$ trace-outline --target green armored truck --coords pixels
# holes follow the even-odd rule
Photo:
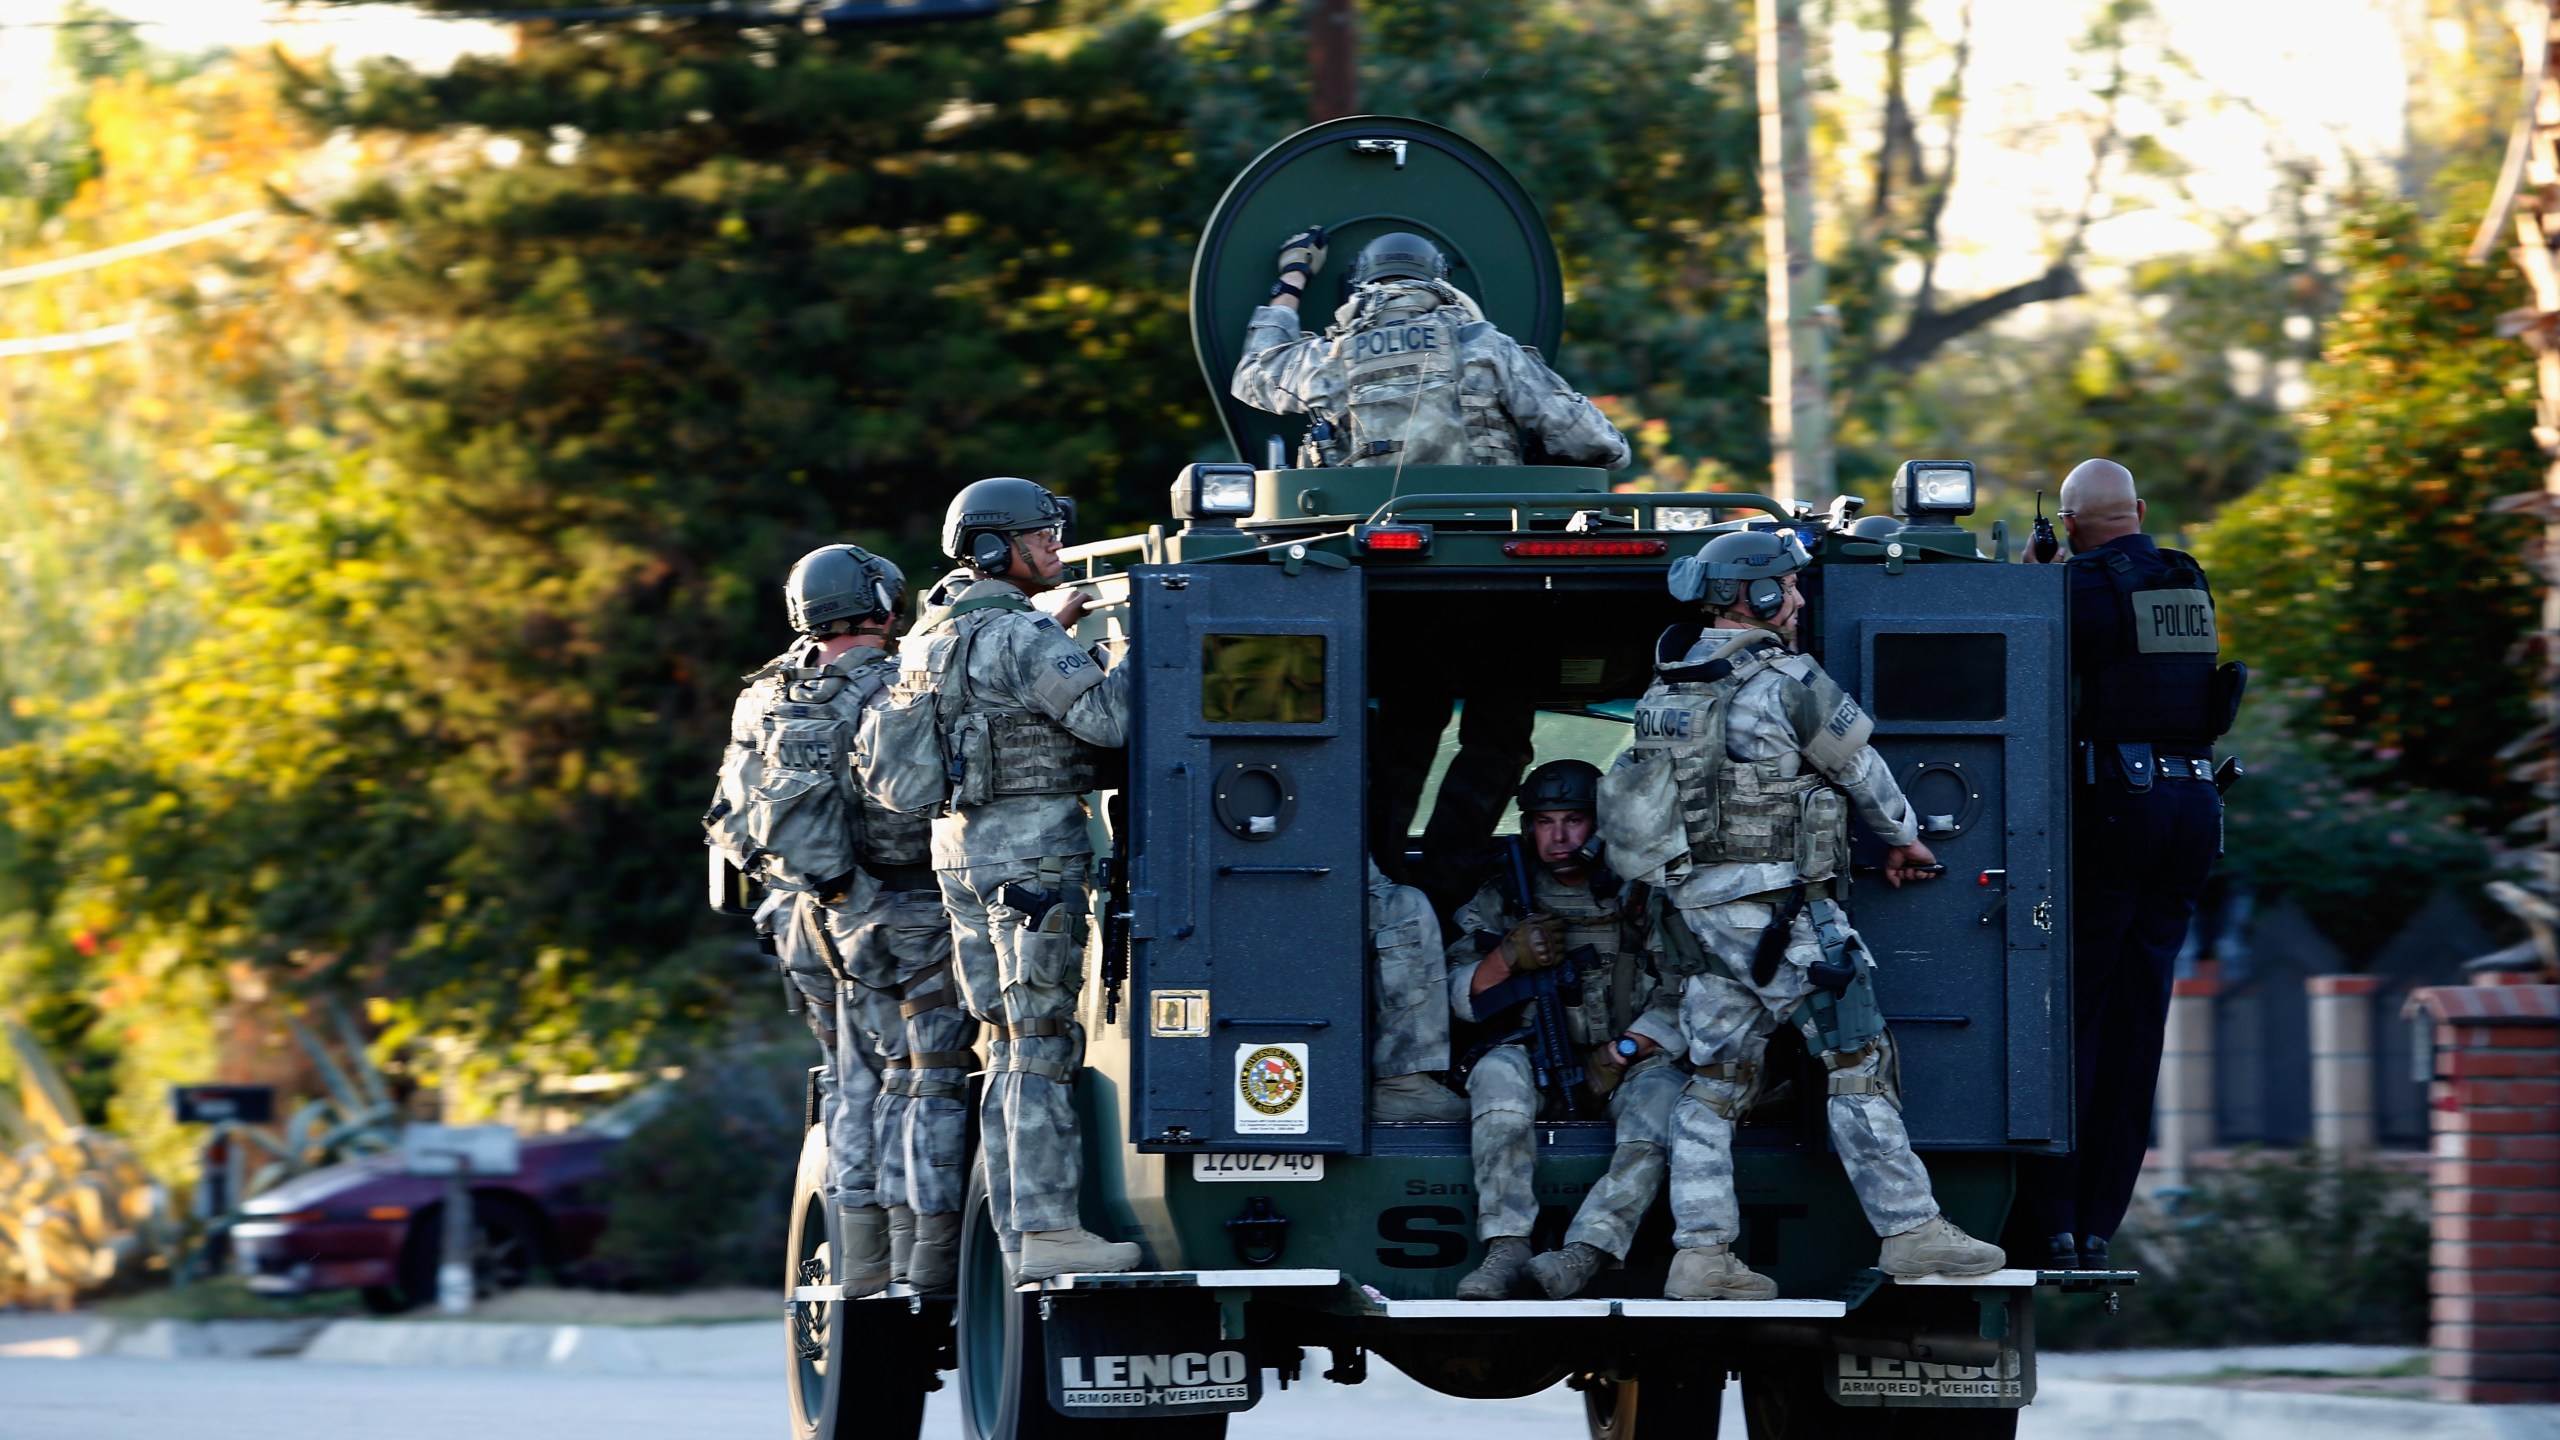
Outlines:
[[[1671,1227],[1658,1200],[1627,1261],[1571,1300],[1456,1300],[1454,1286],[1479,1259],[1467,1122],[1371,1120],[1368,864],[1442,865],[1413,821],[1435,814],[1471,706],[1527,715],[1538,756],[1608,763],[1626,744],[1665,629],[1698,620],[1664,585],[1670,564],[1730,529],[1790,530],[1813,553],[1805,643],[1860,704],[1946,875],[1925,886],[1860,885],[1848,902],[1879,963],[1875,988],[1898,1041],[1905,1122],[1948,1217],[1979,1236],[2001,1233],[2020,1160],[2070,1147],[2065,593],[2059,568],[2006,565],[2007,535],[1969,531],[1972,471],[1960,461],[1906,465],[1890,520],[1842,500],[1820,515],[1750,494],[1619,493],[1604,470],[1547,464],[1329,464],[1323,416],[1268,414],[1232,399],[1228,386],[1281,236],[1320,222],[1341,254],[1390,231],[1423,236],[1503,332],[1552,353],[1564,305],[1551,239],[1529,198],[1492,156],[1454,133],[1414,120],[1366,117],[1319,124],[1271,149],[1237,179],[1204,232],[1190,295],[1197,352],[1237,458],[1184,470],[1163,524],[1067,551],[1093,605],[1080,634],[1135,670],[1127,769],[1092,799],[1101,874],[1081,997],[1085,1225],[1143,1248],[1141,1271],[1010,1283],[982,1195],[972,1190],[956,1297],[889,1293],[850,1301],[831,1280],[822,1132],[812,1128],[794,1207],[785,1324],[795,1433],[820,1440],[916,1435],[927,1394],[953,1372],[964,1427],[975,1440],[1084,1435],[1211,1436],[1318,1355],[1326,1382],[1360,1384],[1373,1356],[1447,1395],[1509,1399],[1568,1382],[1583,1394],[1593,1437],[1715,1435],[1726,1381],[1737,1376],[1755,1440],[1843,1433],[2006,1436],[2034,1392],[2034,1300],[2041,1288],[2130,1283],[2130,1275],[2007,1269],[1970,1280],[1893,1281],[1825,1135],[1822,1067],[1782,1030],[1734,1143],[1745,1261],[1780,1285],[1772,1301],[1663,1300]],[[1535,1127],[1542,1249],[1609,1163],[1611,1124],[1552,1112]],[[1380,757],[1433,753],[1428,771]]]

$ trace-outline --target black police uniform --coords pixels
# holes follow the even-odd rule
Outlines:
[[[2081,1236],[2081,1257],[2094,1264],[2114,1234],[2131,1200],[2149,1141],[2175,961],[2221,845],[2221,798],[2211,779],[2213,741],[2227,729],[2236,698],[2219,668],[2209,584],[2192,558],[2136,533],[2110,541],[2070,562],[2074,755],[2074,1017],[2077,1135],[2072,1155],[2031,1165],[2025,1175],[2025,1212],[2039,1236]]]

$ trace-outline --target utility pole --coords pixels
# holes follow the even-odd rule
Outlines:
[[[1770,360],[1771,492],[1780,502],[1822,503],[1834,490],[1821,274],[1816,256],[1810,151],[1811,110],[1806,80],[1803,0],[1757,0],[1756,45]]]
[[[1312,92],[1312,121],[1319,122],[1359,113],[1357,70],[1357,0],[1305,0]]]

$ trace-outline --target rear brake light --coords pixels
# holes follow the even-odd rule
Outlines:
[[[1356,527],[1355,539],[1363,550],[1374,553],[1423,554],[1429,552],[1432,532],[1428,525],[1377,524]]]
[[[1658,557],[1667,553],[1668,542],[1660,539],[1613,538],[1609,539],[1542,539],[1505,541],[1503,553],[1510,558],[1631,558]]]
[[[370,1206],[365,1213],[367,1219],[377,1221],[397,1221],[409,1218],[410,1212],[408,1207],[394,1205]]]

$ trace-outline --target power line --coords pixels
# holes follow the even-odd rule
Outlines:
[[[127,243],[14,268],[0,269],[0,288],[101,267],[132,258],[168,250],[244,228],[273,217],[273,212],[262,209],[242,212]]]
[[[111,345],[135,338],[141,329],[138,323],[130,321],[89,330],[42,336],[0,339],[0,359],[71,351]]]

